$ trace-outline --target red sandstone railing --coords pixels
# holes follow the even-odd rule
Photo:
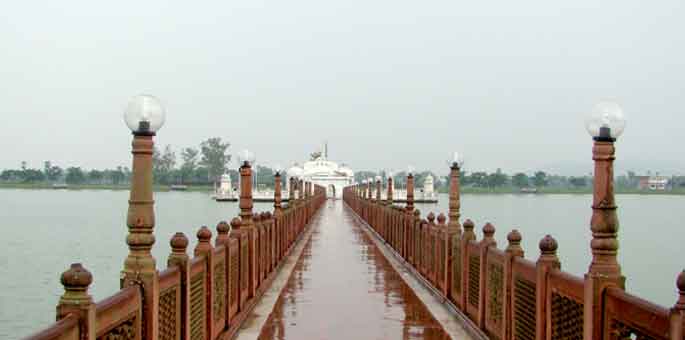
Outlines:
[[[390,202],[373,199],[369,187],[353,186],[346,188],[343,195],[344,202],[365,221],[380,238],[384,240],[414,273],[437,294],[472,321],[473,325],[491,339],[593,339],[589,323],[587,315],[599,316],[601,320],[601,339],[672,339],[682,340],[685,315],[685,271],[678,276],[677,284],[680,295],[675,307],[668,309],[631,295],[622,289],[609,285],[599,290],[601,304],[592,305],[594,291],[586,279],[561,271],[556,242],[549,234],[540,241],[540,257],[534,262],[524,258],[520,244],[521,236],[516,229],[508,234],[508,244],[505,250],[498,249],[494,237],[495,229],[490,223],[483,226],[483,238],[477,242],[473,222],[467,220],[463,223],[464,233],[450,233],[443,213],[437,217],[431,213],[423,220],[418,210],[395,206]]]
[[[125,287],[113,295],[95,304],[87,293],[88,286],[92,281],[90,273],[77,263],[61,277],[66,290],[58,306],[58,322],[26,338],[33,340],[52,340],[115,339],[138,340],[146,338],[143,334],[154,334],[154,339],[167,340],[202,340],[227,339],[232,337],[273,280],[283,261],[307,226],[313,216],[325,201],[325,188],[313,185],[312,194],[291,201],[286,208],[281,209],[279,205],[273,215],[269,212],[253,214],[253,225],[243,226],[241,218],[234,218],[229,226],[225,221],[218,224],[215,245],[211,243],[212,232],[205,226],[197,232],[198,242],[192,259],[187,254],[188,239],[181,233],[177,233],[170,241],[172,249],[166,269],[158,273],[155,287],[146,287],[136,284]],[[142,288],[158,292],[154,301],[144,304]],[[144,308],[152,308],[157,311],[155,323],[145,319]],[[157,325],[157,329],[149,330],[150,325]]]

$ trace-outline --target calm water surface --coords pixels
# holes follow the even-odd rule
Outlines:
[[[3,234],[0,251],[0,339],[13,339],[27,335],[54,321],[54,309],[62,289],[58,276],[73,262],[81,262],[95,275],[91,291],[97,301],[118,290],[119,273],[127,253],[125,220],[128,191],[7,190],[0,190],[0,218]],[[619,259],[626,277],[628,290],[665,306],[671,306],[675,301],[675,276],[685,265],[685,248],[681,244],[685,236],[685,196],[655,196],[621,195],[617,198],[621,225]],[[590,237],[591,195],[462,195],[462,219],[471,218],[476,224],[480,240],[480,229],[485,222],[493,223],[497,229],[496,236],[500,248],[506,247],[506,232],[517,227],[523,235],[523,244],[527,258],[536,259],[539,253],[537,243],[546,234],[552,234],[558,241],[562,268],[580,276],[587,270],[590,258],[589,242]],[[190,250],[196,243],[195,233],[201,225],[209,225],[213,231],[217,221],[230,219],[238,213],[237,203],[216,203],[205,193],[170,192],[156,194],[157,241],[153,250],[159,268],[164,268],[169,250],[168,241],[175,231],[185,232],[191,240]],[[447,211],[447,197],[443,195],[439,204],[416,205],[425,213],[429,211]],[[271,210],[271,203],[255,203],[255,210]]]

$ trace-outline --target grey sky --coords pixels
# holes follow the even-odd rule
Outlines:
[[[683,100],[685,72],[685,6],[682,0],[638,1],[360,1],[254,1],[213,2],[169,1],[11,1],[0,6],[0,145],[4,146],[0,167],[17,167],[23,159],[36,168],[48,159],[62,166],[111,167],[130,164],[130,136],[121,116],[129,97],[142,92],[157,95],[167,107],[167,122],[156,140],[175,147],[194,146],[207,137],[220,136],[230,141],[233,154],[246,147],[254,151],[259,161],[284,164],[302,160],[324,140],[329,140],[331,156],[358,169],[385,166],[404,169],[409,162],[417,168],[443,169],[445,160],[455,148],[465,155],[468,169],[534,170],[540,168],[590,172],[590,139],[583,127],[583,117],[597,99],[609,97],[620,101],[628,118],[627,130],[618,145],[618,157],[623,164],[663,164],[677,168],[682,165]]]

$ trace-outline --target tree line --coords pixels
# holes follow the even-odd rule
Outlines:
[[[219,179],[221,175],[227,172],[231,156],[227,151],[231,143],[222,141],[218,136],[201,142],[198,147],[187,147],[180,150],[180,163],[177,154],[171,145],[167,145],[161,150],[155,146],[153,157],[153,176],[155,184],[165,185],[178,184],[208,185]],[[95,169],[87,170],[78,166],[61,167],[50,161],[45,161],[42,168],[29,168],[24,160],[19,169],[6,169],[0,172],[0,181],[8,183],[54,183],[108,185],[117,185],[130,183],[131,171],[129,167],[121,166],[111,169]],[[232,176],[237,180],[237,173],[234,169]]]

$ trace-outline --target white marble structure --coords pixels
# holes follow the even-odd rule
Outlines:
[[[306,162],[300,167],[297,163],[287,171],[286,183],[289,183],[290,178],[294,178],[301,179],[326,188],[327,198],[338,199],[342,198],[342,191],[344,187],[354,183],[354,172],[349,168],[344,165],[338,165],[338,163],[328,160],[328,151],[327,144],[325,144],[321,153],[314,159]]]

